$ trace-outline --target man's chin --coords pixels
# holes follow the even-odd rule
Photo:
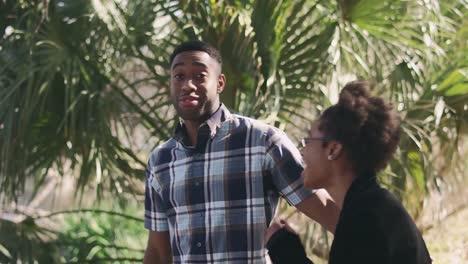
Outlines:
[[[203,119],[201,115],[200,114],[196,112],[191,112],[193,113],[179,113],[179,115],[183,120],[190,121],[201,121]]]
[[[200,112],[200,108],[185,108],[178,106],[180,107],[176,107],[177,114],[180,115],[178,116],[184,120],[196,121],[200,119],[201,119],[202,115]]]
[[[195,110],[191,112],[178,112],[179,116],[180,117],[185,121],[189,121],[198,123],[200,124],[206,121],[210,116],[209,114],[204,114],[197,110]]]

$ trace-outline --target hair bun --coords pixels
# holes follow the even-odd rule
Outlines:
[[[366,81],[354,81],[347,84],[342,90],[340,94],[338,104],[348,108],[358,108],[361,106],[366,106],[370,97],[369,88],[369,83]]]
[[[366,81],[354,81],[345,85],[345,86],[340,93],[339,99],[338,106],[345,108],[348,113],[353,113],[354,119],[359,125],[359,127],[362,127],[368,118],[370,108],[374,108],[370,106],[371,102],[371,96],[369,90],[369,83]]]

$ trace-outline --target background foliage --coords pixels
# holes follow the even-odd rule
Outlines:
[[[187,39],[200,39],[210,42],[221,50],[228,82],[221,99],[235,112],[260,119],[283,129],[297,141],[304,135],[310,121],[325,108],[336,101],[340,89],[346,82],[359,78],[369,79],[375,84],[373,92],[392,101],[402,116],[403,135],[398,153],[390,165],[380,176],[381,181],[404,201],[413,216],[421,223],[429,197],[453,190],[467,179],[466,142],[468,112],[466,1],[366,0],[313,1],[263,0],[214,1],[116,0],[1,0],[0,8],[0,199],[2,206],[0,213],[0,262],[14,262],[18,259],[28,262],[137,261],[141,259],[145,240],[138,220],[118,214],[137,212],[142,220],[142,193],[146,159],[153,148],[171,136],[176,117],[168,99],[168,57],[174,46]],[[68,183],[71,200],[62,208],[90,208],[91,212],[70,211],[59,217],[48,212],[57,210],[59,202],[46,204],[48,196],[64,197],[53,190]],[[308,224],[303,237],[317,256],[327,256],[319,245],[326,245],[330,239],[314,225]],[[117,228],[132,230],[126,235],[119,234]],[[281,212],[291,215],[291,210],[282,205]],[[127,243],[131,236],[136,242]]]

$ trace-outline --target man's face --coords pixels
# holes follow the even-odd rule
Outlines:
[[[177,112],[182,119],[202,123],[218,109],[220,103],[219,98],[219,94],[224,88],[225,82],[225,78],[221,71],[219,63],[208,54],[202,51],[188,51],[177,54],[172,63],[170,73],[171,73],[170,82],[171,98]]]

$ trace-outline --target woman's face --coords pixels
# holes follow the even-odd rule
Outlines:
[[[305,145],[301,151],[305,165],[305,167],[302,175],[303,177],[305,187],[310,189],[314,189],[325,188],[329,179],[330,167],[330,162],[328,159],[327,148],[324,144],[325,140],[323,133],[318,129],[318,121],[315,121],[310,129],[308,137],[304,138]]]

